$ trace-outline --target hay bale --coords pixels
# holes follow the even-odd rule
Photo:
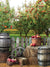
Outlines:
[[[28,60],[30,65],[37,65],[38,64],[38,60],[37,57],[29,57]]]
[[[28,60],[29,64],[33,65],[38,64],[37,54],[38,52],[38,47],[34,47],[28,46],[27,47],[24,52],[25,53],[23,53],[26,58],[28,58]]]
[[[23,53],[23,54],[26,58],[30,57],[30,49],[28,48],[29,49],[26,48]]]
[[[34,47],[28,46],[23,53],[26,58],[36,56],[37,58],[38,47]]]
[[[39,50],[35,49],[30,49],[30,57],[37,57],[37,51]]]

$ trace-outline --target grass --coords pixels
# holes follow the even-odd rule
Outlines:
[[[10,34],[11,39],[13,36],[15,39],[15,41],[17,37],[21,38],[20,35],[21,34]],[[45,37],[46,38],[47,38],[45,34],[40,34],[41,38]],[[27,37],[35,36],[34,35],[34,34],[28,34]],[[22,34],[22,37],[25,37],[25,34]],[[50,33],[49,36],[50,38]]]
[[[20,34],[10,34],[10,36],[20,36]],[[33,36],[35,34],[27,34],[27,36]],[[40,34],[40,36],[46,36],[46,34]],[[25,34],[22,34],[22,36],[25,36]],[[49,35],[50,37],[50,34]]]

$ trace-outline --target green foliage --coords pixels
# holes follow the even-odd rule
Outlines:
[[[10,27],[12,23],[11,23],[13,16],[14,18],[14,14],[13,11],[15,10],[11,9],[10,8],[8,0],[6,0],[6,5],[2,2],[0,2],[0,32],[3,32],[4,29],[9,28],[10,28]]]
[[[27,5],[25,1],[25,5],[22,7],[26,9],[23,9],[23,11],[21,11],[21,8],[18,8],[19,14],[16,19],[17,19],[18,17],[19,21],[15,21],[14,24],[15,28],[18,29],[21,34],[23,33],[21,32],[24,32],[26,36],[27,36],[27,35],[29,31],[29,30],[33,30],[35,33],[36,34],[41,34],[47,30],[50,26],[50,1],[48,0],[39,0],[36,2],[37,3],[32,5],[31,1],[27,7]]]
[[[43,1],[38,0],[36,3],[35,8],[32,13],[33,13],[33,15],[35,22],[34,20],[35,26],[35,27],[34,31],[39,34],[41,34],[42,33],[50,27],[50,18],[49,20],[50,16],[50,12],[49,14],[50,10],[49,6],[50,7],[45,1],[47,0],[41,0]],[[49,2],[49,0],[46,1]],[[34,25],[34,24],[33,23],[33,25]]]

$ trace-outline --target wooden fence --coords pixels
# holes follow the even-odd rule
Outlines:
[[[13,36],[12,38],[12,42],[11,47],[14,48],[15,48],[19,46],[25,47],[29,45],[30,45],[31,41],[31,37],[24,37],[26,38],[22,37],[21,38],[17,37],[16,40]],[[48,37],[47,39],[45,38],[44,37],[42,42],[41,40],[42,45],[43,45],[47,44],[45,43],[50,44],[50,38]]]
[[[27,38],[29,37],[24,37],[26,38],[22,37],[21,38],[17,37],[16,40],[13,36],[12,38],[12,42],[11,47],[14,48],[19,47],[17,46],[25,47],[29,45],[30,45],[31,41],[31,37]]]
[[[11,50],[10,51],[13,51],[11,53],[12,56],[13,56],[13,52],[14,50],[13,49],[15,49],[16,47],[21,46],[21,47],[24,47],[24,48],[27,47],[28,45],[30,45],[31,42],[31,37],[28,38],[28,37],[26,37],[24,38],[24,37],[19,38],[18,36],[16,39],[14,37],[12,37],[12,44],[11,44]],[[50,45],[50,38],[49,37],[47,39],[46,38],[43,38],[43,41],[40,42],[44,45],[46,45],[46,42],[47,42],[47,45]],[[15,55],[16,55],[16,52],[15,52]],[[16,51],[16,50],[15,51]]]

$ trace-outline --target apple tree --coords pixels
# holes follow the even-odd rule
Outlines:
[[[4,29],[12,27],[11,26],[11,21],[13,20],[10,20],[14,17],[14,13],[13,13],[11,8],[10,10],[10,8],[8,0],[6,0],[6,4],[5,4],[2,2],[0,2],[0,32],[3,32]]]
[[[50,18],[50,12],[48,11],[50,8],[48,7],[50,7],[48,3],[50,1],[48,0],[38,0],[34,6],[35,6],[34,11],[33,9],[32,14],[34,18],[35,27],[34,31],[39,34],[43,33],[44,31],[48,29],[50,25],[50,21],[49,16]],[[47,2],[47,3],[46,4],[46,2]]]

